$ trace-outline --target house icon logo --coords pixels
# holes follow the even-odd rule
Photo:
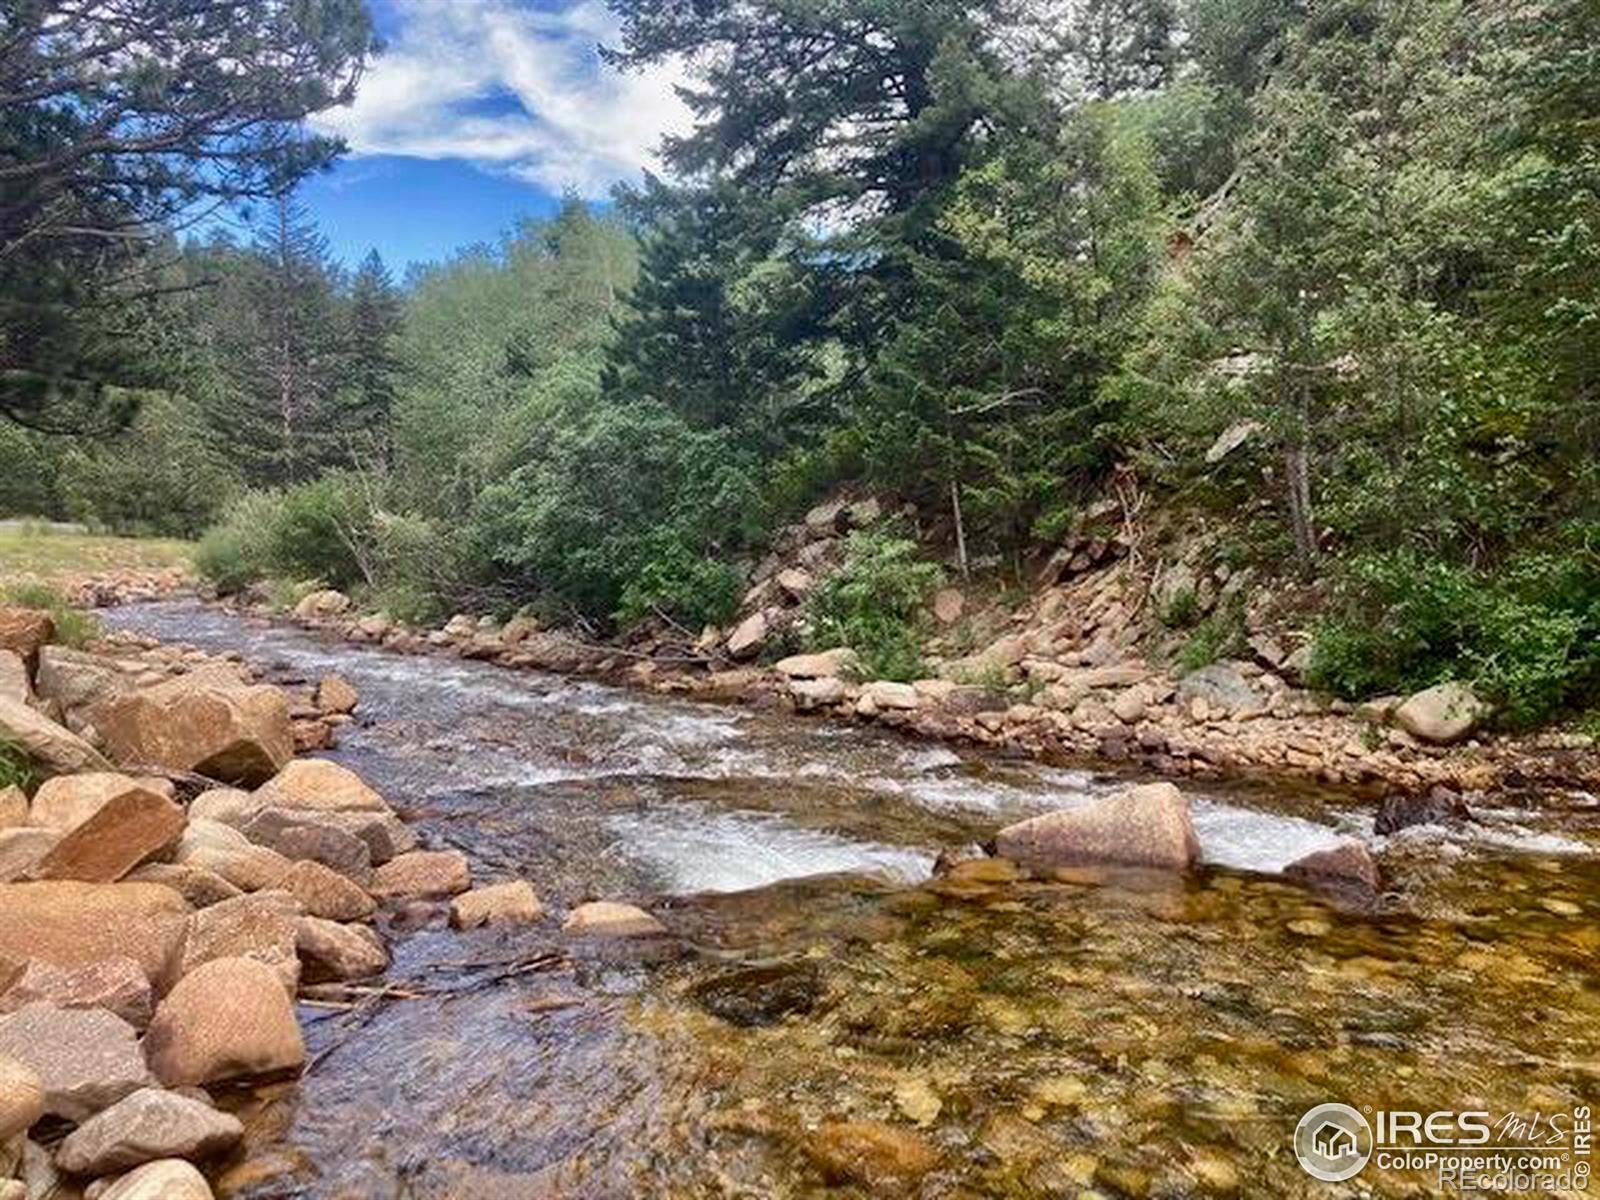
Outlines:
[[[1343,1103],[1328,1103],[1313,1108],[1302,1117],[1296,1128],[1293,1140],[1295,1154],[1303,1169],[1314,1178],[1327,1182],[1340,1182],[1352,1178],[1365,1167],[1373,1152],[1373,1137],[1369,1123],[1359,1111]]]

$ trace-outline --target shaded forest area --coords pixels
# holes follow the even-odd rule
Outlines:
[[[841,485],[859,484],[915,505],[921,531],[1001,575],[1064,534],[1114,477],[1133,478],[1162,510],[1198,514],[1227,530],[1218,553],[1304,594],[1316,627],[1315,680],[1352,698],[1459,677],[1475,682],[1514,724],[1594,707],[1600,685],[1600,9],[1592,0],[1060,0],[722,0],[612,0],[623,38],[605,57],[619,71],[682,57],[695,68],[693,132],[666,145],[670,179],[647,178],[603,207],[569,201],[559,214],[395,283],[377,259],[343,272],[293,202],[293,184],[339,151],[296,132],[298,120],[356,87],[371,37],[358,4],[301,4],[295,52],[263,57],[257,91],[294,97],[256,125],[219,105],[218,141],[277,130],[222,169],[178,140],[157,175],[67,199],[128,213],[138,239],[19,238],[50,199],[23,169],[77,132],[6,57],[7,140],[28,147],[0,158],[0,300],[11,314],[0,342],[0,508],[136,531],[205,535],[201,566],[226,591],[286,578],[357,589],[396,618],[426,620],[459,606],[532,610],[602,632],[660,619],[692,628],[726,619],[744,589],[739,567],[773,529]],[[854,570],[897,598],[881,622],[856,614],[859,636],[901,643],[918,618],[901,585],[936,578],[905,538],[861,544]],[[252,243],[197,237],[184,216],[206,200],[255,208]],[[270,26],[277,4],[247,6]]]

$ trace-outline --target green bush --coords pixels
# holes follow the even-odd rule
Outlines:
[[[37,776],[30,758],[20,747],[8,741],[0,740],[0,792],[12,786],[30,793],[38,781]]]
[[[92,614],[73,607],[57,588],[42,582],[25,580],[0,587],[0,600],[17,606],[48,611],[54,624],[56,642],[78,649],[101,635],[101,623]]]
[[[807,605],[816,650],[846,645],[856,652],[869,678],[910,681],[922,676],[921,643],[928,594],[942,582],[943,573],[937,565],[922,559],[917,544],[888,528],[854,532],[847,540],[844,566],[817,586]]]
[[[741,575],[728,564],[691,552],[687,546],[669,536],[661,539],[653,552],[623,589],[617,619],[624,628],[657,614],[696,632],[705,625],[721,625],[735,613],[743,588]]]

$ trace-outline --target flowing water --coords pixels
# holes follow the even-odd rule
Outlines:
[[[1289,1140],[1301,1112],[1327,1100],[1380,1109],[1478,1109],[1529,1117],[1600,1101],[1600,865],[1600,818],[1590,797],[1499,799],[1473,832],[1412,837],[1408,893],[1369,915],[1346,912],[1272,876],[1294,858],[1371,828],[1370,808],[1338,793],[1208,789],[1188,783],[1206,866],[1186,879],[1089,872],[1053,883],[933,879],[934,858],[1028,814],[1090,802],[1122,780],[910,741],[880,731],[694,703],[453,659],[398,657],[177,602],[114,611],[111,625],[213,650],[236,650],[282,679],[339,671],[361,691],[362,717],[336,752],[414,821],[425,844],[465,851],[478,881],[531,879],[548,909],[539,925],[456,934],[431,921],[386,922],[396,958],[389,980],[410,997],[355,1010],[304,1008],[313,1065],[302,1080],[234,1098],[251,1131],[248,1151],[219,1180],[219,1194],[249,1197],[1099,1197],[1435,1195],[1434,1177],[1371,1167],[1348,1184],[1318,1183],[1298,1168]],[[561,913],[591,897],[636,901],[660,915],[675,936],[657,942],[580,944],[559,934]]]

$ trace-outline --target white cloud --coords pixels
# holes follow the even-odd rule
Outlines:
[[[602,0],[577,0],[556,11],[536,9],[515,0],[395,0],[400,32],[368,72],[353,106],[320,115],[315,124],[320,131],[342,135],[357,155],[387,154],[435,159],[462,159],[508,173],[551,190],[572,189],[585,196],[602,196],[612,183],[660,166],[655,153],[663,134],[687,129],[690,115],[672,88],[685,77],[677,68],[654,68],[642,73],[619,73],[601,65],[596,45],[619,43],[616,25]]]

